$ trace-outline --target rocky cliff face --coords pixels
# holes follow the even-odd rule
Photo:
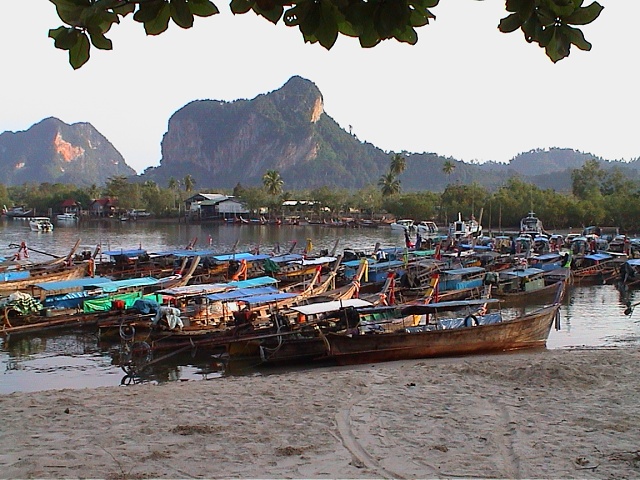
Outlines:
[[[281,88],[253,99],[230,102],[203,100],[193,102],[180,109],[170,118],[168,130],[162,141],[162,158],[159,166],[145,171],[143,177],[165,185],[171,177],[178,179],[188,174],[196,180],[198,188],[211,187],[231,188],[239,182],[245,185],[260,185],[262,175],[269,169],[279,170],[289,189],[315,187],[329,184],[348,187],[359,187],[375,181],[388,166],[388,155],[371,145],[364,144],[340,128],[324,111],[322,95],[314,83],[299,77],[293,77]]]
[[[110,177],[118,175],[132,176],[136,174],[135,170],[128,166],[121,155],[108,140],[89,123],[80,123],[69,125],[54,117],[50,117],[21,132],[5,132],[0,135],[0,175],[5,185],[19,185],[25,183],[73,183],[84,187],[92,184],[101,185]]]

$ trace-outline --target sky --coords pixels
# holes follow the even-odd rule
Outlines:
[[[414,47],[390,39],[369,50],[361,48],[356,39],[341,36],[329,52],[318,44],[305,44],[299,31],[281,24],[274,25],[252,13],[234,16],[225,2],[216,3],[222,14],[196,20],[193,29],[185,30],[173,24],[159,37],[146,36],[142,25],[128,17],[108,33],[115,47],[111,52],[93,49],[90,61],[75,72],[68,63],[67,52],[55,49],[47,31],[62,24],[49,0],[1,0],[0,54],[2,77],[0,84],[0,131],[22,131],[52,115],[69,124],[88,121],[108,139],[138,173],[161,162],[160,144],[172,114],[192,100],[206,99],[230,101],[251,98],[278,89],[295,74],[315,82],[323,95],[325,110],[339,125],[359,138],[389,152],[430,152],[468,162],[507,161],[523,151],[552,147],[571,148],[611,160],[630,160],[640,157],[640,136],[636,130],[640,105],[637,58],[640,51],[640,1],[600,0],[605,9],[595,22],[581,28],[593,47],[589,53],[573,47],[570,56],[554,65],[537,44],[527,44],[520,31],[503,35],[496,27],[506,14],[503,0],[442,0],[433,10],[437,20],[417,30],[420,41]]]

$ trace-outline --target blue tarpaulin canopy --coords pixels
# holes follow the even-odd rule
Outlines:
[[[585,255],[584,259],[585,258],[593,260],[597,262],[607,260],[609,260],[613,258],[611,255],[599,253],[595,253],[597,254],[593,254]]]
[[[485,271],[485,269],[481,267],[466,267],[462,268],[446,270],[440,273],[447,275],[468,275],[472,274],[481,273]]]
[[[27,269],[22,271],[13,271],[3,272],[0,276],[0,281],[6,281],[21,280],[26,279],[30,277],[30,273]]]
[[[227,262],[232,260],[241,261],[239,260],[253,261],[264,260],[272,256],[265,254],[259,254],[257,255],[246,252],[242,252],[240,253],[236,253],[208,256],[213,260],[219,262]]]
[[[275,293],[275,294],[252,296],[241,299],[246,303],[254,305],[269,303],[281,300],[289,299],[298,296],[298,294],[292,293]]]
[[[162,254],[171,255],[178,257],[192,257],[199,256],[201,257],[212,256],[216,254],[213,250],[208,249],[200,250],[193,250],[182,249],[176,250],[171,251],[161,252]]]
[[[230,282],[227,284],[235,288],[250,288],[271,285],[277,284],[278,280],[268,276],[259,277],[245,280],[243,280]]]
[[[151,277],[145,277],[141,278],[138,278],[122,280],[112,281],[98,284],[98,287],[102,289],[105,292],[116,292],[121,289],[135,287],[141,287],[155,285],[159,283],[159,280]]]
[[[74,289],[83,289],[88,287],[97,288],[105,283],[112,282],[109,278],[103,277],[85,277],[81,278],[61,281],[45,282],[35,284],[36,287],[46,291],[56,291]]]
[[[131,258],[139,256],[147,253],[147,251],[142,249],[133,249],[131,250],[115,250],[103,252],[104,255],[115,256],[123,256]]]
[[[216,294],[207,295],[207,299],[214,301],[230,301],[254,296],[271,294],[275,293],[279,293],[278,289],[270,286],[265,287],[247,288],[231,290],[229,291]]]

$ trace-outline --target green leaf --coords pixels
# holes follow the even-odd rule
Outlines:
[[[170,5],[167,3],[163,3],[162,7],[159,12],[157,16],[153,19],[149,21],[144,23],[145,31],[148,35],[157,35],[162,33],[167,30],[171,16],[170,10]]]
[[[498,27],[501,32],[506,33],[510,33],[518,29],[522,26],[523,21],[517,13],[512,13],[512,14],[502,19],[501,20]]]
[[[68,50],[72,48],[76,41],[76,34],[77,30],[73,28],[61,26],[56,29],[49,30],[48,36],[54,40],[54,46],[59,49],[64,50]]]
[[[570,52],[570,43],[566,37],[560,33],[559,29],[553,27],[553,34],[545,49],[547,56],[555,63],[564,58],[568,56]]]
[[[112,50],[113,46],[111,40],[105,37],[102,31],[98,30],[98,31],[90,29],[88,31],[92,43],[96,48],[104,50]]]
[[[401,0],[395,0],[397,1],[384,2],[379,6],[374,16],[374,25],[381,38],[390,38],[394,32],[401,29],[408,24],[410,16],[409,10],[405,2]]]
[[[166,4],[165,0],[155,0],[153,1],[146,2],[139,4],[139,9],[134,15],[134,20],[138,22],[143,23],[149,22],[157,18],[160,13]]]
[[[194,18],[188,5],[186,0],[171,0],[170,7],[171,17],[176,24],[181,27],[187,29],[192,27],[194,22]]]
[[[343,21],[338,22],[338,30],[341,34],[352,37],[357,37],[360,35],[361,29],[355,26],[350,22],[345,19],[341,20]]]
[[[322,20],[322,15],[320,5],[314,2],[307,2],[307,7],[300,12],[305,14],[299,17],[298,20],[299,29],[305,37],[310,36],[315,36],[315,32],[319,27]]]
[[[77,69],[84,65],[89,59],[90,53],[90,43],[87,35],[83,33],[78,31],[76,42],[73,46],[69,51],[69,61],[71,65],[74,69]]]
[[[208,0],[189,0],[189,7],[192,14],[201,17],[206,17],[214,15],[219,13],[219,11],[215,4]]]
[[[395,37],[398,41],[410,44],[410,45],[414,45],[418,42],[418,37],[417,33],[413,27],[407,26],[406,28],[395,35]]]
[[[521,28],[524,34],[527,42],[537,42],[543,32],[543,28],[539,20],[536,15],[531,15],[528,19],[524,21]]]
[[[573,13],[576,9],[573,0],[541,0],[546,4],[546,8],[547,8],[552,12],[555,17],[564,17],[569,15]]]
[[[411,12],[409,22],[411,26],[416,27],[420,27],[429,24],[429,19],[436,17],[433,15],[427,10],[424,12],[414,9]]]
[[[293,7],[286,10],[283,14],[283,20],[286,26],[297,26],[301,24],[304,20],[312,7],[310,2],[306,1],[301,1]]]
[[[595,2],[590,5],[586,7],[577,9],[574,13],[568,16],[564,19],[566,23],[573,25],[585,25],[590,23],[597,19],[604,7]]]
[[[255,4],[255,0],[232,0],[230,4],[231,11],[235,14],[242,14],[246,13],[253,8]]]
[[[506,11],[514,13],[520,13],[526,19],[533,11],[535,7],[535,4],[533,0],[506,0]]]
[[[325,0],[320,3],[320,23],[314,34],[317,38],[320,44],[328,50],[334,45],[338,35],[337,17],[338,13],[331,3]]]
[[[51,0],[56,6],[57,13],[61,20],[67,24],[73,26],[82,26],[82,16],[86,11],[91,9],[91,5],[88,0]]]
[[[130,3],[132,4],[123,4],[119,6],[113,8],[114,13],[115,13],[123,17],[135,11],[135,4]]]
[[[274,5],[274,7],[270,9],[264,9],[259,7],[256,3],[253,7],[254,12],[264,17],[271,22],[275,24],[279,21],[283,14],[284,8],[280,5]]]
[[[536,15],[540,21],[541,25],[550,26],[555,25],[557,16],[552,10],[543,6],[541,6],[536,9]]]
[[[376,30],[372,25],[366,25],[359,37],[360,45],[365,48],[370,48],[376,46],[381,40],[380,36]]]
[[[585,38],[582,31],[579,29],[573,28],[567,25],[563,26],[563,32],[567,37],[570,42],[578,48],[584,51],[587,51],[591,50],[592,46]]]
[[[117,14],[111,12],[105,11],[99,11],[94,14],[87,17],[84,21],[84,26],[89,30],[99,31],[104,34],[110,30],[111,26],[115,23],[119,23],[119,18]]]

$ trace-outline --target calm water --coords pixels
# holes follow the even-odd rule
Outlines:
[[[299,252],[310,238],[315,249],[332,249],[338,240],[338,252],[345,248],[371,249],[377,241],[384,246],[403,246],[403,236],[388,229],[339,229],[317,226],[247,226],[164,224],[151,221],[127,222],[107,222],[99,224],[59,225],[50,233],[31,232],[27,224],[17,220],[4,220],[0,225],[0,255],[10,256],[17,250],[8,246],[25,241],[32,251],[32,258],[51,258],[32,250],[58,255],[65,255],[79,238],[82,245],[92,249],[101,243],[103,251],[141,247],[153,251],[181,248],[197,237],[196,248],[211,248],[222,253],[227,252],[237,243],[239,251],[259,247],[262,252],[271,252],[278,243],[282,249],[288,249],[295,241]],[[140,381],[161,382],[218,378],[228,375],[260,374],[254,365],[241,364],[225,365],[209,355],[198,352],[172,356],[149,366],[139,376],[130,377],[118,366],[119,351],[116,347],[101,344],[94,334],[80,331],[54,335],[42,335],[0,342],[0,393],[65,388],[80,388],[134,383]],[[623,314],[627,299],[634,303],[640,300],[640,293],[633,291],[623,295],[613,285],[573,286],[561,310],[561,331],[551,331],[548,343],[548,349],[589,348],[610,348],[640,344],[640,309],[630,317]]]

